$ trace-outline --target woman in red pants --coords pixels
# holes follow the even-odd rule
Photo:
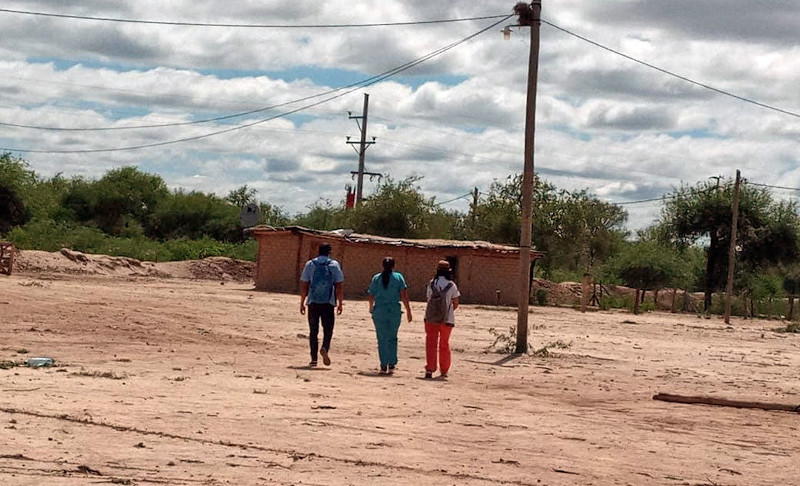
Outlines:
[[[437,370],[437,362],[442,377],[446,378],[450,367],[451,359],[449,344],[449,338],[454,325],[454,311],[458,308],[460,294],[456,285],[452,280],[449,262],[443,260],[438,262],[436,274],[427,287],[427,302],[425,318],[426,344],[426,369],[425,378],[432,378],[433,373]]]

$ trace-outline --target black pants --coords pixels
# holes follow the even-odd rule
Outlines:
[[[319,304],[309,303],[307,312],[309,325],[309,336],[311,359],[316,363],[318,352],[318,340],[319,324],[321,319],[323,330],[323,339],[322,348],[329,351],[335,321],[334,306],[330,304]]]

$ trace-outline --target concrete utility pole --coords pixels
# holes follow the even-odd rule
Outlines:
[[[740,189],[740,184],[741,178],[739,169],[736,174],[732,206],[732,217],[728,265],[727,283],[726,288],[724,322],[730,324],[731,306],[731,301],[733,290],[733,285],[735,258],[736,243],[738,224],[738,216]]]
[[[535,0],[529,5],[522,2],[516,4],[514,11],[519,17],[519,26],[531,26],[531,39],[528,70],[526,121],[525,129],[524,164],[522,188],[521,233],[519,249],[520,254],[518,284],[518,304],[517,335],[515,353],[522,354],[528,351],[528,313],[530,293],[530,263],[532,235],[532,204],[534,185],[534,144],[536,101],[538,71],[540,19],[541,11],[541,0]]]
[[[361,116],[354,116],[349,112],[349,119],[355,119],[361,133],[359,142],[351,141],[347,138],[347,143],[352,145],[358,143],[360,148],[356,150],[359,156],[359,163],[357,175],[356,198],[355,207],[357,208],[362,204],[363,190],[363,177],[365,173],[365,153],[368,146],[375,143],[375,136],[371,142],[366,141],[368,114],[369,94],[365,93],[364,98],[363,112]],[[378,176],[382,174],[370,173],[367,175]],[[360,119],[363,123],[358,123]]]

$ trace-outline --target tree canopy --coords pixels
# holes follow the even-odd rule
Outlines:
[[[660,221],[664,234],[676,242],[687,244],[707,241],[705,279],[704,277],[705,309],[710,308],[712,292],[724,289],[727,277],[728,257],[731,234],[733,185],[729,183],[715,184],[704,180],[694,186],[682,185],[665,204]],[[796,261],[800,255],[800,220],[795,202],[776,202],[766,189],[743,183],[740,190],[737,241],[737,262],[743,270],[755,271],[782,263]]]

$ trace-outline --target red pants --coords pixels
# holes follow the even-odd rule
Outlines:
[[[437,370],[437,347],[438,349],[438,360],[441,373],[446,374],[450,368],[451,360],[451,354],[449,346],[449,340],[453,327],[442,323],[431,323],[425,322],[426,340],[426,371],[433,373]]]

